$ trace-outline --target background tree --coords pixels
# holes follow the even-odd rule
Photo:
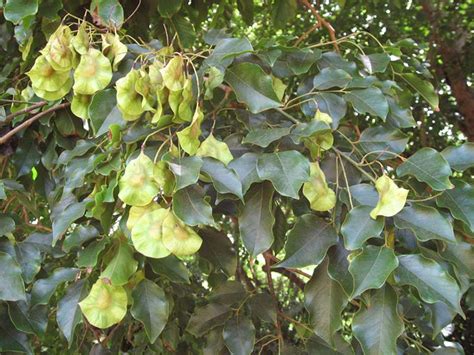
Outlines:
[[[246,1],[116,1],[6,0],[2,8],[0,58],[4,64],[1,72],[0,147],[0,352],[94,353],[99,352],[239,354],[264,353],[472,353],[472,299],[474,215],[472,175],[474,145],[465,141],[472,138],[472,97],[470,58],[473,7],[469,1],[416,2],[340,1],[315,3],[305,0]]]

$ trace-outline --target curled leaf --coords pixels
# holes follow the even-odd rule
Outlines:
[[[334,191],[330,189],[326,181],[324,173],[320,168],[318,162],[313,162],[315,163],[310,163],[310,180],[304,183],[303,188],[303,193],[308,200],[309,200],[311,209],[318,211],[327,211],[331,209],[335,206],[336,202],[336,196]]]
[[[199,107],[197,107],[190,125],[184,129],[177,133],[179,143],[181,147],[184,151],[190,155],[195,155],[198,149],[200,144],[199,137],[201,134],[201,124],[204,117],[202,112]]]
[[[112,285],[104,279],[99,279],[93,286],[88,296],[83,300],[79,304],[82,312],[87,319],[89,323],[98,328],[105,329],[121,321],[124,317],[127,311],[127,294],[123,287]]]
[[[372,210],[370,214],[371,218],[375,219],[379,216],[383,216],[390,217],[395,215],[402,210],[405,204],[409,190],[398,187],[393,181],[392,179],[385,175],[383,175],[376,180],[375,186],[379,194],[379,199],[376,207]]]
[[[206,157],[211,157],[216,159],[222,162],[227,165],[233,158],[232,154],[229,149],[228,145],[225,142],[219,141],[214,137],[212,132],[201,144],[196,153],[197,156]]]
[[[126,45],[121,42],[118,34],[107,33],[102,35],[102,53],[112,62],[112,66],[113,70],[117,70],[119,64],[127,54],[127,49]]]

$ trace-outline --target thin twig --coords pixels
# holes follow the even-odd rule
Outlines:
[[[14,128],[4,135],[5,136],[0,137],[0,145],[4,144],[5,143],[14,136],[14,135],[22,130],[27,128],[36,121],[42,117],[43,117],[50,113],[67,107],[71,104],[67,102],[50,108],[33,116],[25,121],[21,124]]]
[[[6,116],[5,120],[0,124],[5,125],[9,123],[14,117],[24,114],[28,113],[47,104],[47,102],[45,101],[41,101],[21,110],[14,112]]]

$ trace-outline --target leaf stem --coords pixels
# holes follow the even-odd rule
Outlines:
[[[376,179],[359,166],[359,164],[351,158],[346,155],[335,147],[330,148],[339,156],[343,157],[345,159],[350,163],[358,170],[363,174],[372,182],[375,184],[376,180]]]

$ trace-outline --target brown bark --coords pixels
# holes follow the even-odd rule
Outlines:
[[[464,40],[458,43],[444,40],[439,32],[440,25],[439,21],[440,17],[440,13],[433,6],[433,2],[429,0],[424,0],[422,3],[422,8],[428,19],[432,29],[432,41],[436,44],[438,52],[442,60],[442,71],[447,83],[451,88],[453,95],[456,100],[459,112],[465,120],[460,124],[460,128],[467,137],[469,141],[474,141],[474,90],[468,86],[466,75],[463,70],[463,65],[462,61],[464,57],[463,49],[464,45]]]

